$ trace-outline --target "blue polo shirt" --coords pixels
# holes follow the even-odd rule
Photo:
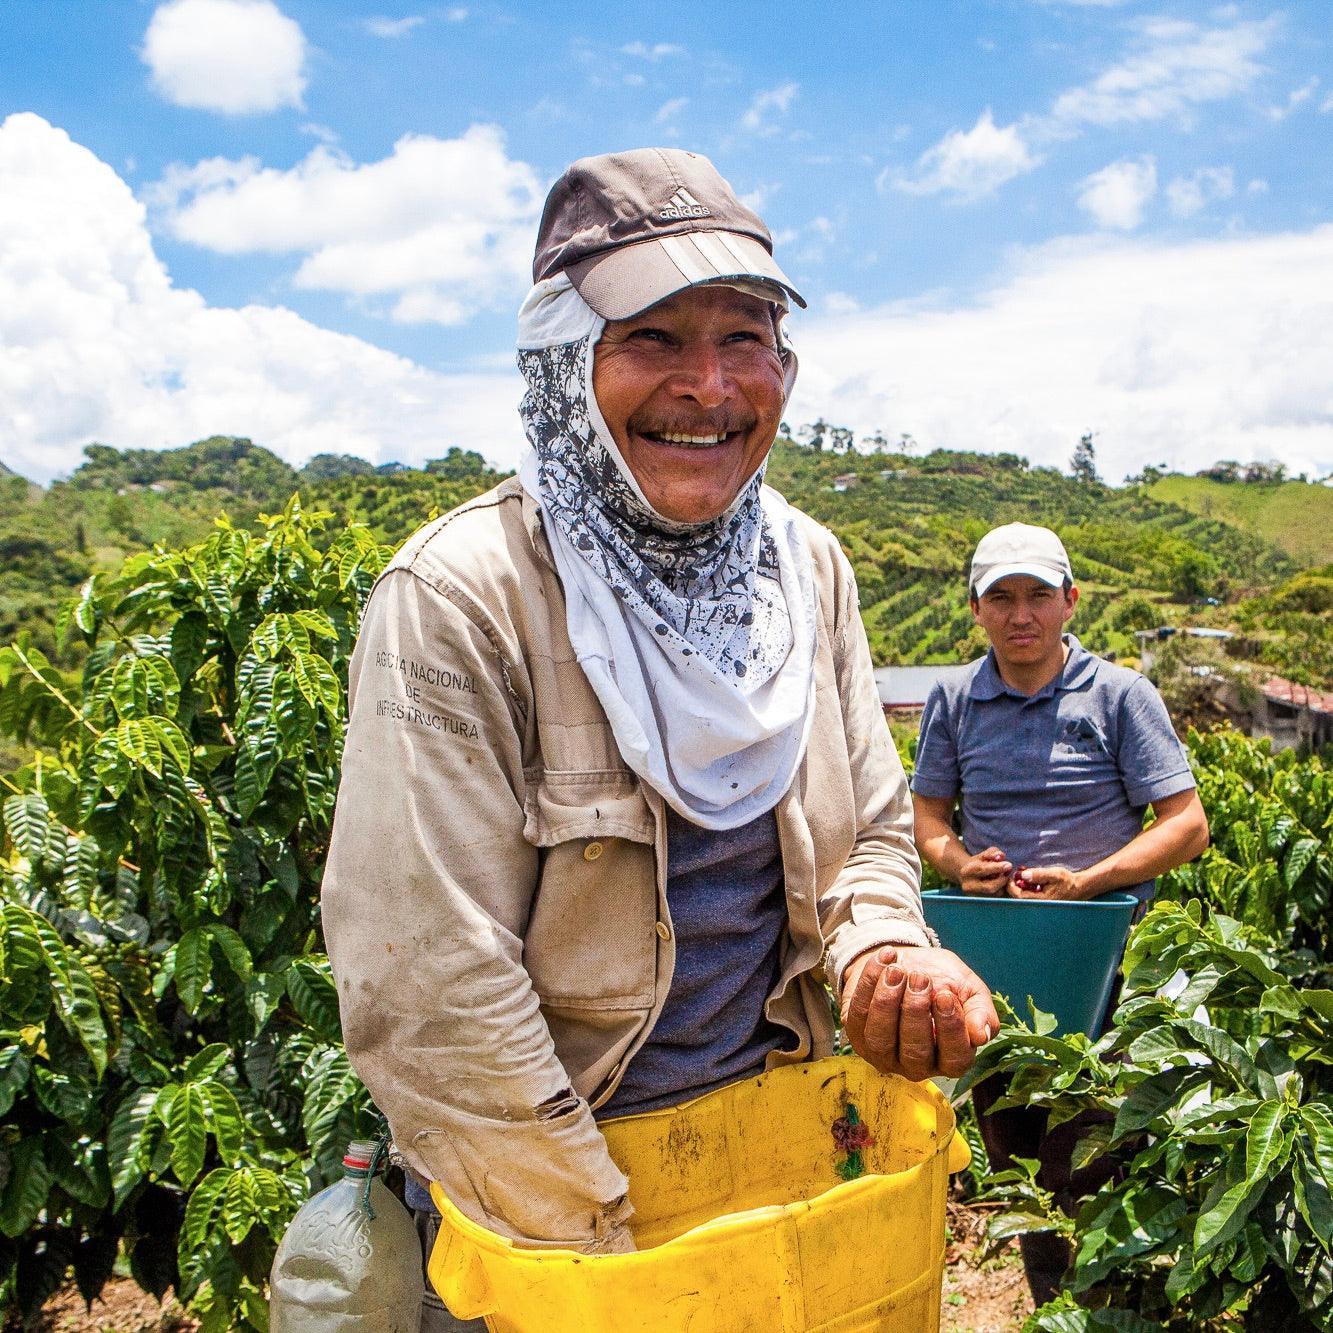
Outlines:
[[[1144,676],[1089,654],[1072,634],[1067,634],[1068,655],[1059,674],[1033,696],[1024,695],[1003,683],[992,653],[935,685],[924,707],[911,790],[927,797],[961,798],[961,840],[970,855],[996,845],[1015,866],[1061,865],[1081,871],[1124,846],[1140,832],[1147,805],[1195,786],[1184,748],[1176,736],[1159,693]],[[1155,880],[1127,889],[1145,901],[1153,895]]]

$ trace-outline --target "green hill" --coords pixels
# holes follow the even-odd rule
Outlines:
[[[1154,499],[1179,506],[1204,517],[1218,519],[1256,533],[1289,553],[1301,565],[1323,564],[1333,560],[1333,486],[1294,480],[1279,482],[1223,482],[1207,477],[1170,474],[1157,480],[1147,489]]]
[[[1246,510],[1228,520],[1170,500],[1159,487],[1199,479],[1163,478],[1154,485],[1113,488],[1030,465],[1017,456],[939,450],[920,458],[901,453],[834,453],[779,440],[771,455],[768,480],[800,507],[835,531],[855,567],[873,656],[878,664],[967,660],[985,647],[966,603],[965,566],[977,539],[994,524],[1021,519],[1054,527],[1066,542],[1083,596],[1072,627],[1093,651],[1133,657],[1135,629],[1185,622],[1241,628],[1247,651],[1281,671],[1320,686],[1333,678],[1333,612],[1323,605],[1326,572],[1302,573],[1307,563],[1275,543]],[[455,447],[418,470],[393,463],[374,466],[343,454],[320,454],[298,472],[252,441],[216,436],[179,449],[121,451],[95,444],[70,479],[41,490],[16,477],[0,478],[0,552],[7,575],[0,589],[0,643],[27,628],[46,651],[54,650],[56,612],[62,598],[95,571],[115,569],[123,558],[154,545],[179,546],[204,535],[220,512],[239,525],[280,508],[298,488],[307,507],[327,508],[341,521],[365,521],[381,541],[396,545],[423,522],[493,485],[499,477],[478,454]],[[1295,482],[1267,488],[1239,482],[1223,491],[1296,488],[1333,503],[1333,492]],[[1325,539],[1329,521],[1310,518],[1311,540]]]

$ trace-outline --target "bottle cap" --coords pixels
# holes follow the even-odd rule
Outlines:
[[[376,1146],[373,1142],[353,1141],[347,1147],[343,1161],[345,1167],[364,1171],[368,1169],[372,1161]]]

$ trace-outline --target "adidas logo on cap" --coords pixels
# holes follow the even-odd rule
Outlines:
[[[664,220],[679,220],[712,216],[711,210],[699,203],[689,191],[682,186],[671,197],[667,205],[660,210],[659,216]]]

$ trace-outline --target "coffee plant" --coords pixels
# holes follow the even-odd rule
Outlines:
[[[1065,1294],[1035,1314],[1025,1328],[1055,1333],[1242,1328],[1256,1331],[1333,1328],[1333,990],[1293,985],[1292,959],[1277,941],[1255,944],[1241,924],[1194,901],[1157,904],[1132,934],[1125,961],[1126,985],[1110,1031],[1095,1043],[1082,1035],[1057,1037],[1050,1017],[1036,1013],[1031,1026],[1013,1019],[983,1052],[967,1084],[999,1072],[1012,1078],[1009,1096],[996,1104],[1044,1106],[1056,1124],[1091,1110],[1104,1116],[1075,1149],[1075,1167],[1106,1153],[1116,1163],[1115,1179],[1088,1197],[1073,1219],[1055,1210],[1035,1179],[1035,1161],[991,1179],[989,1195],[1009,1205],[991,1228],[996,1239],[1026,1231],[1056,1229],[1072,1239],[1076,1252]]]
[[[116,578],[89,582],[58,623],[87,653],[80,676],[70,680],[25,638],[0,651],[0,730],[26,746],[31,759],[4,779],[0,893],[0,1304],[9,1316],[31,1314],[71,1271],[85,1299],[96,1297],[122,1253],[137,1283],[158,1296],[173,1287],[206,1329],[267,1328],[265,1281],[277,1240],[306,1193],[334,1178],[345,1140],[373,1129],[376,1117],[341,1048],[336,995],[318,930],[318,883],[334,805],[344,718],[343,683],[363,601],[390,552],[359,525],[326,534],[327,513],[305,512],[296,498],[252,533],[220,521],[208,539],[180,552],[159,550],[130,559]]]
[[[268,1328],[264,1284],[278,1237],[304,1197],[334,1177],[346,1139],[375,1131],[377,1116],[341,1049],[336,996],[319,932],[318,889],[337,785],[347,663],[364,599],[391,552],[362,524],[339,528],[295,500],[250,532],[221,521],[201,543],[132,557],[115,578],[94,578],[53,622],[83,665],[65,672],[25,636],[0,652],[0,731],[26,758],[0,781],[0,1305],[8,1320],[28,1318],[70,1274],[91,1301],[121,1261],[145,1290],[177,1293],[207,1330]],[[1126,992],[1112,1031],[1096,1043],[1013,1021],[985,1052],[976,1074],[1012,1076],[1014,1094],[1064,1118],[1095,1107],[1113,1116],[1080,1150],[1114,1155],[1120,1171],[1071,1218],[1056,1214],[1025,1166],[987,1183],[1008,1206],[996,1234],[1054,1225],[1077,1245],[1067,1293],[1033,1317],[1032,1330],[1246,1327],[1333,1329],[1333,1164],[1331,940],[1333,778],[1320,760],[1278,755],[1231,733],[1190,738],[1215,844],[1201,861],[1163,878],[1160,903],[1131,937]]]

